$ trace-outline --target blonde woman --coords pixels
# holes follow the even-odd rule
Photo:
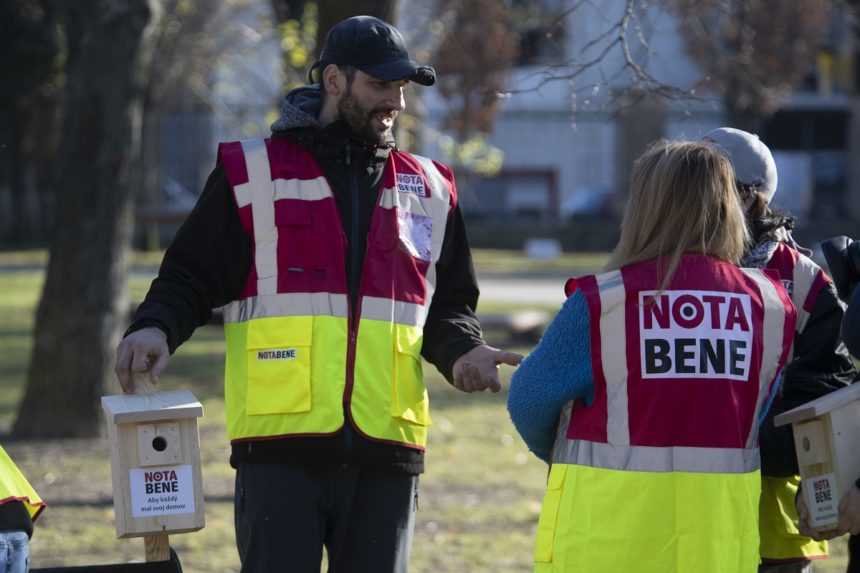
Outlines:
[[[569,280],[566,290],[569,297],[539,344],[513,377],[508,405],[512,420],[532,452],[552,466],[536,535],[535,572],[755,573],[758,563],[758,506],[760,483],[757,430],[790,348],[796,315],[787,293],[776,279],[760,271],[737,268],[748,238],[743,211],[734,186],[734,172],[726,156],[704,142],[658,142],[636,161],[620,238],[606,273]]]

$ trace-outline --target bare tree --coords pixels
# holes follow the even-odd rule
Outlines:
[[[688,52],[706,74],[705,85],[721,94],[729,124],[752,131],[757,131],[763,118],[776,110],[780,103],[810,71],[824,31],[829,21],[832,2],[825,0],[804,0],[789,2],[782,0],[673,0],[673,7],[681,20],[681,29]]]
[[[15,437],[76,437],[97,435],[99,426],[98,400],[110,375],[114,349],[119,337],[120,319],[126,306],[126,253],[130,238],[133,185],[130,180],[131,166],[138,151],[143,79],[141,75],[151,54],[151,38],[144,34],[148,24],[159,14],[155,0],[84,0],[59,4],[67,45],[65,108],[58,164],[56,228],[50,249],[50,258],[37,314],[27,387],[12,432]]]
[[[441,95],[449,101],[449,112],[446,126],[457,134],[459,140],[464,141],[474,133],[488,133],[492,131],[493,121],[499,102],[498,94],[503,90],[507,80],[507,75],[518,52],[518,39],[512,28],[510,13],[502,0],[443,0],[439,6],[440,14],[452,8],[457,11],[452,25],[446,30],[434,59],[440,76],[439,88]]]
[[[54,4],[45,0],[14,0],[0,4],[0,19],[5,25],[4,33],[0,35],[0,66],[5,72],[0,79],[2,86],[0,90],[0,192],[5,190],[8,201],[0,218],[0,239],[24,243],[43,237],[49,227],[47,223],[50,210],[43,199],[49,186],[50,169],[56,149],[58,113],[62,75],[58,62],[60,53]],[[39,205],[34,214],[33,203]]]

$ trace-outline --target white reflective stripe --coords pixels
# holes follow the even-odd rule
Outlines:
[[[755,413],[757,417],[767,397],[769,386],[778,372],[780,359],[782,355],[785,321],[785,307],[774,286],[760,269],[740,269],[744,274],[756,282],[763,303],[764,317],[761,338],[762,342],[761,367],[759,373],[759,389]],[[747,438],[746,447],[751,449],[758,441],[758,421],[754,417],[750,433]]]
[[[271,177],[271,171],[265,141],[260,139],[241,141],[248,175],[247,185],[251,200],[255,251],[255,264],[258,278],[257,291],[259,295],[274,294],[277,289],[277,230],[274,217],[274,187]]]
[[[388,209],[393,209],[398,207],[398,194],[395,188],[384,188],[381,193],[379,205],[381,208]]]
[[[583,440],[569,440],[554,449],[553,463],[575,464],[591,467],[625,471],[723,473],[749,473],[760,469],[759,448],[736,449],[732,448],[632,446],[602,443]]]
[[[607,438],[609,443],[623,445],[630,444],[628,401],[628,376],[626,350],[625,305],[625,297],[626,291],[620,271],[616,270],[596,276],[600,299],[601,308],[600,325],[601,365],[606,383],[607,405]],[[621,349],[621,352],[610,352],[610,348],[614,351]]]
[[[276,179],[274,182],[274,200],[287,199],[293,199],[309,201],[314,201],[332,197],[332,192],[325,177],[321,176],[314,179]]]
[[[424,209],[424,213],[433,220],[432,236],[432,263],[437,263],[441,252],[450,206],[451,196],[449,184],[431,159],[417,155],[412,155],[422,167],[428,180],[431,192],[431,198],[421,198],[420,202]],[[435,264],[430,264],[432,276],[428,274],[428,279],[435,284]]]
[[[231,302],[224,309],[224,323],[234,323],[245,322],[253,319],[283,316],[324,316],[347,317],[347,296],[342,294],[320,293],[282,293],[278,294],[255,296]]]
[[[565,404],[561,413],[558,426],[556,430],[556,437],[553,448],[552,455],[552,459],[555,460],[558,453],[564,452],[570,440],[567,437],[567,432],[570,426],[574,401],[572,401]]]
[[[363,296],[361,304],[361,318],[386,321],[413,326],[424,326],[428,305],[424,305],[376,297]]]
[[[820,269],[820,267],[799,252],[797,255],[798,259],[793,270],[793,278],[792,301],[796,308],[797,313],[796,332],[802,332],[809,318],[809,314],[804,308],[804,304],[814,283]]]

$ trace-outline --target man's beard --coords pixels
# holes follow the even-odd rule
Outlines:
[[[362,139],[374,144],[382,143],[391,139],[391,127],[387,127],[381,131],[377,130],[374,124],[374,116],[379,113],[389,111],[388,107],[379,107],[372,109],[368,109],[361,105],[349,89],[338,103],[338,110],[340,118],[348,124],[355,135]]]

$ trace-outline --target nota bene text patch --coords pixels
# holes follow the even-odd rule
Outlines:
[[[420,175],[404,173],[396,173],[396,182],[398,191],[402,193],[412,193],[421,196],[426,196],[424,181]]]
[[[274,360],[293,360],[297,358],[297,350],[293,347],[288,349],[281,349],[261,350],[257,351],[257,360],[265,361]]]
[[[748,380],[752,353],[753,329],[751,300],[749,295],[723,292],[690,290],[644,291],[639,293],[639,338],[641,361],[641,375],[642,379],[697,378]]]

